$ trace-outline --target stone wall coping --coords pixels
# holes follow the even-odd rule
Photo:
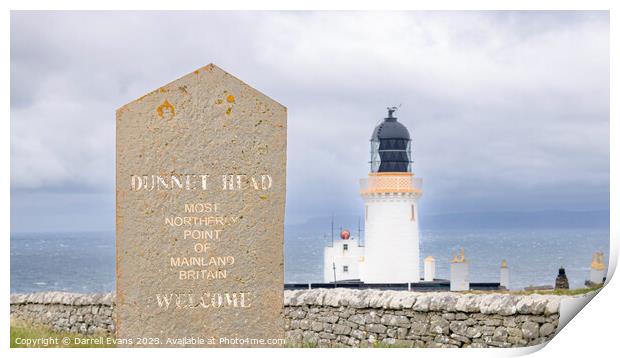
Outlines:
[[[497,293],[482,294],[474,293],[440,292],[422,292],[348,289],[344,288],[336,288],[332,289],[290,290],[284,291],[284,306],[292,307],[299,306],[318,306],[364,308],[378,308],[395,310],[406,309],[423,312],[433,311],[493,314],[508,316],[517,314],[550,315],[559,313],[559,309],[562,296],[533,294],[529,295],[517,295]]]
[[[336,289],[284,290],[284,307],[313,306],[391,309],[393,310],[408,309],[421,312],[435,311],[495,314],[507,316],[516,314],[549,315],[559,313],[560,302],[564,296],[535,294],[527,295],[517,295],[497,293],[482,294],[474,293],[438,292],[390,291],[384,290],[335,288]],[[60,292],[38,292],[34,293],[10,294],[10,304],[56,304],[80,306],[85,305],[99,305],[112,306],[115,301],[115,293],[99,293],[91,294]]]
[[[77,293],[61,292],[53,291],[51,292],[41,292],[17,294],[11,294],[10,299],[10,304],[57,304],[77,306],[97,305],[112,306],[115,301],[115,295],[112,293],[97,293],[91,294]]]

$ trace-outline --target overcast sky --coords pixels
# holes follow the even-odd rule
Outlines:
[[[413,139],[414,172],[425,180],[421,208],[426,214],[463,212],[609,209],[609,18],[607,12],[526,12],[193,12],[155,13],[11,12],[11,231],[114,230],[115,109],[154,89],[212,62],[288,107],[287,223],[301,222],[308,217],[335,214],[360,214],[362,207],[357,181],[368,174],[369,138],[374,127],[385,115],[385,106],[403,104],[397,117],[408,127]]]

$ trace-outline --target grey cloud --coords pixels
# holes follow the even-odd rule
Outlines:
[[[11,13],[11,189],[24,192],[92,192],[92,199],[114,194],[114,109],[209,62],[215,63],[289,107],[289,143],[287,220],[301,220],[306,216],[359,212],[361,205],[357,192],[358,179],[368,174],[368,140],[375,124],[385,115],[384,106],[403,103],[399,116],[413,134],[416,174],[425,178],[424,208],[429,212],[500,210],[606,208],[609,202],[609,15],[605,12],[174,12],[15,12]]]

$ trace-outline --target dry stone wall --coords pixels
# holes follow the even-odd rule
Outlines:
[[[387,346],[392,345],[406,347],[521,347],[539,344],[551,339],[555,334],[559,319],[560,297],[549,295],[469,294],[445,292],[421,293],[401,291],[356,290],[345,289],[316,289],[299,291],[285,291],[285,322],[288,342],[296,345],[323,346]]]
[[[10,300],[10,309],[11,319],[45,325],[57,331],[91,334],[115,334],[114,307],[114,294],[83,294],[59,292],[40,292],[28,294],[12,294]]]
[[[314,289],[284,292],[284,303],[285,327],[288,344],[294,346],[345,346],[358,347],[379,346],[424,347],[520,347],[538,344],[549,340],[555,335],[559,320],[559,310],[561,297],[552,295],[525,295],[434,292],[423,293],[402,291],[361,290],[343,289]],[[81,294],[53,292],[11,295],[11,319],[33,322],[46,325],[56,330],[89,334],[100,333],[114,334],[114,294]]]

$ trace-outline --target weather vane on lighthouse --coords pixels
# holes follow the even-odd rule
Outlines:
[[[390,107],[388,107],[388,118],[394,118],[393,114],[399,109],[401,105],[399,104],[398,106]]]
[[[400,108],[401,104],[400,104],[397,106],[387,107],[388,113],[388,118],[394,118],[396,117],[393,117],[393,113],[394,113]]]

